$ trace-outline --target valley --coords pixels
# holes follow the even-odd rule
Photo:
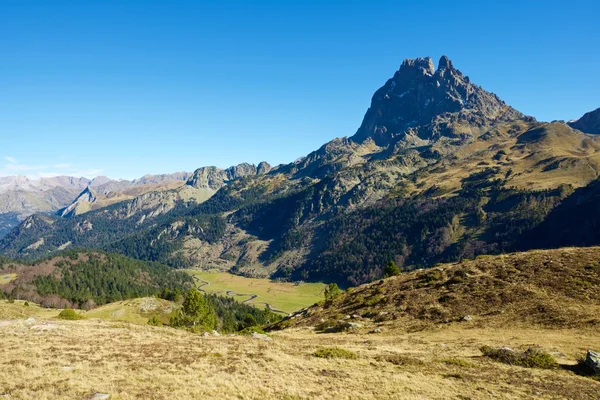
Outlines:
[[[271,310],[280,310],[284,313],[288,314],[314,304],[322,299],[325,285],[321,283],[306,283],[276,282],[262,278],[248,278],[224,272],[210,271],[185,270],[196,279],[198,289],[204,292],[234,297],[240,301],[263,308],[268,304]]]

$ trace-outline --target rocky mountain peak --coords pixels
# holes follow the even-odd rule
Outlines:
[[[438,64],[438,71],[445,69],[453,69],[453,67],[452,63],[448,57],[444,55],[444,56],[441,57]]]
[[[600,108],[595,110],[587,113],[577,120],[569,122],[568,125],[583,132],[593,134],[600,134]]]
[[[435,67],[433,61],[430,57],[426,57],[422,58],[410,59],[405,59],[402,63],[397,73],[404,78],[412,78],[416,76],[423,75],[433,75],[435,71]]]
[[[217,190],[231,181],[246,176],[252,176],[265,174],[269,172],[271,168],[269,164],[263,161],[257,167],[255,164],[243,163],[224,169],[212,166],[198,168],[187,181],[187,185],[198,188]]]
[[[82,207],[88,208],[89,204],[94,203],[97,199],[97,193],[90,187],[92,186],[87,186],[77,197],[70,205],[58,211],[56,215],[66,218],[72,217],[80,213]]]
[[[499,120],[512,120],[526,117],[507,105],[495,95],[490,93],[475,85],[455,67],[447,56],[442,56],[436,69],[430,57],[403,60],[399,70],[373,96],[371,104],[358,131],[351,139],[356,142],[361,143],[371,137],[378,146],[387,146],[402,139],[409,130],[423,140],[434,140],[440,136],[454,136],[453,123],[460,122],[475,127],[490,125]]]

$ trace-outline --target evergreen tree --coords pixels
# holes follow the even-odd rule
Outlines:
[[[384,272],[385,276],[385,277],[389,277],[399,275],[401,271],[394,261],[389,261],[386,265]]]

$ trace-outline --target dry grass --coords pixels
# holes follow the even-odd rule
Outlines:
[[[7,274],[1,274],[0,277],[0,285],[8,284],[10,282],[16,279],[17,278],[17,274],[15,273],[11,273]]]
[[[481,345],[525,347],[535,343],[555,355],[561,363],[575,364],[587,347],[600,348],[600,340],[596,331],[493,329],[444,328],[414,333],[369,335],[317,334],[305,328],[273,334],[273,341],[264,341],[247,337],[203,337],[179,330],[89,319],[77,322],[52,320],[56,329],[40,330],[32,329],[23,322],[0,327],[3,353],[0,363],[0,394],[9,394],[11,399],[86,399],[96,392],[109,393],[112,399],[190,399],[207,398],[230,399],[422,399],[460,398],[479,399],[497,398],[510,399],[597,399],[600,383],[564,369],[550,370],[526,369],[497,363],[480,356]],[[339,347],[357,354],[357,359],[330,359],[313,357],[315,351],[323,347]]]
[[[330,302],[310,307],[292,320],[285,320],[280,323],[290,327],[307,326],[320,326],[324,321],[334,324],[352,316],[352,320],[363,325],[365,330],[381,326],[408,331],[421,329],[438,324],[467,324],[478,327],[497,325],[501,327],[513,324],[551,328],[600,327],[600,247],[584,248],[566,248],[555,250],[540,250],[496,256],[485,256],[459,263],[441,265],[437,268],[408,273],[352,289]],[[471,321],[464,321],[465,316]]]

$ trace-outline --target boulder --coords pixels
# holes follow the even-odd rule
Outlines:
[[[590,350],[588,350],[586,355],[585,364],[592,369],[595,373],[595,374],[600,375],[600,353]]]
[[[110,399],[110,394],[100,393],[94,393],[90,399],[91,400],[106,400]]]
[[[252,338],[261,340],[270,341],[272,340],[272,338],[265,334],[262,334],[254,332],[253,334],[252,332]]]

